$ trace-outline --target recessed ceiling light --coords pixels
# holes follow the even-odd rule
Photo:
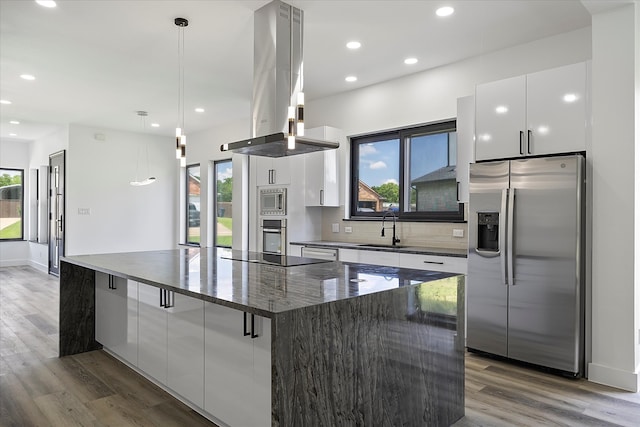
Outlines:
[[[357,81],[357,77],[355,76],[347,76],[345,79],[345,81],[349,82],[353,82]]]
[[[504,114],[508,112],[508,107],[501,105],[502,106],[497,106],[495,109],[496,113],[500,114]]]
[[[576,101],[577,101],[578,97],[576,94],[570,93],[568,94],[566,94],[563,96],[563,100],[568,103],[572,103]]]
[[[346,46],[347,48],[352,49],[357,49],[361,47],[361,43],[357,41],[351,41],[346,44]]]
[[[453,7],[445,6],[446,7],[442,7],[436,10],[436,15],[442,17],[444,17],[452,15],[454,13],[454,9]]]
[[[35,76],[28,74],[23,74],[19,76],[22,78],[22,79],[31,81],[35,80]]]
[[[56,2],[52,0],[36,0],[36,3],[41,6],[49,8],[53,8],[56,7]]]
[[[411,58],[406,58],[404,61],[405,64],[410,65],[416,64],[418,61],[418,59],[413,57],[409,57]]]
[[[10,133],[9,136],[10,136],[14,137],[18,135],[15,133]]]
[[[195,112],[199,113],[203,113],[205,112],[204,108],[198,107],[199,108],[195,108]]]
[[[158,128],[160,125],[157,123],[151,123],[151,125],[149,126],[156,128]]]
[[[12,120],[8,123],[16,125],[20,124],[20,122],[16,120]]]
[[[0,104],[8,105],[13,103],[12,102],[8,100],[0,99]]]

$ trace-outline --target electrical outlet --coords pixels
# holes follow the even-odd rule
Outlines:
[[[352,227],[348,226],[346,227],[344,227],[344,232],[347,233],[352,233]]]
[[[332,226],[332,232],[335,233],[339,233],[340,229],[339,223],[333,223]]]
[[[452,232],[453,237],[464,237],[464,230],[462,229],[453,229],[453,234]]]

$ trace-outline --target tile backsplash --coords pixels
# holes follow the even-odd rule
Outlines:
[[[401,240],[399,244],[405,246],[415,246],[437,248],[464,249],[468,248],[468,230],[467,223],[423,222],[396,222],[396,235]],[[382,221],[351,221],[343,219],[343,207],[331,209],[323,208],[322,240],[355,243],[366,243],[370,244],[391,243],[392,232],[391,228],[393,221],[389,216],[385,221],[385,237],[380,237]],[[462,230],[463,237],[453,237],[454,230]],[[335,233],[332,229],[333,224],[339,224],[339,232]],[[345,227],[351,227],[351,233],[345,233]]]

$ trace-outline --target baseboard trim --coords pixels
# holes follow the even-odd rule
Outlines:
[[[11,259],[7,260],[0,260],[0,267],[5,267],[22,266],[29,265],[29,261],[26,259]]]
[[[48,274],[48,266],[40,263],[38,263],[30,259],[28,265],[35,269],[40,271],[46,274]]]
[[[637,372],[630,372],[594,363],[590,363],[588,369],[588,380],[593,382],[634,392],[639,392],[640,377]]]

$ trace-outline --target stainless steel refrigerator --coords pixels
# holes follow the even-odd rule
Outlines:
[[[582,376],[584,371],[584,203],[585,161],[581,155],[510,160],[470,164],[468,279],[467,284],[467,348],[554,369],[576,376]]]

